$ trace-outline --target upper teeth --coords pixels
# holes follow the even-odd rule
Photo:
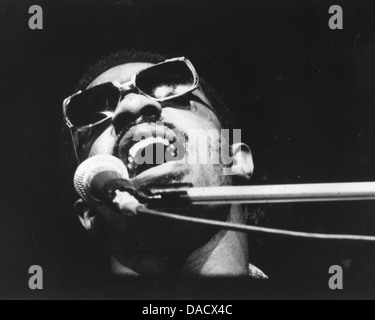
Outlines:
[[[163,139],[162,137],[151,137],[137,143],[130,149],[129,154],[132,158],[135,158],[139,151],[140,151],[146,148],[151,145],[158,143],[163,144],[167,147],[171,144],[170,143],[167,139]]]

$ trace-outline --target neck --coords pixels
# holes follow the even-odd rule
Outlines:
[[[218,233],[204,245],[190,254],[177,272],[183,275],[214,276],[248,276],[248,239],[247,234],[223,230]],[[112,270],[115,275],[164,275],[175,268],[173,259],[168,259],[164,256],[159,256],[156,254],[131,254],[118,251],[114,251],[111,260]],[[243,216],[243,211],[241,205],[232,205],[228,217],[228,221],[234,223],[244,223]]]

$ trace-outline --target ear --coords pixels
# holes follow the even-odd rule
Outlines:
[[[80,199],[75,203],[74,208],[75,211],[78,216],[79,219],[84,228],[88,231],[92,231],[95,220],[95,215],[92,214],[92,211],[88,203]]]
[[[250,179],[254,171],[254,166],[252,154],[249,146],[243,143],[239,143],[232,145],[233,162],[232,169],[232,173],[237,176],[244,178],[248,180]]]

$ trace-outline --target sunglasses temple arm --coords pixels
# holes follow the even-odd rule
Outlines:
[[[78,166],[80,163],[80,161],[78,156],[77,147],[75,142],[73,133],[71,128],[69,128],[69,130],[72,141],[74,152],[77,162]]]

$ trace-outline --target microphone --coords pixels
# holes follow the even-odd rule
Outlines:
[[[76,171],[74,178],[74,187],[79,196],[84,200],[88,202],[104,202],[110,205],[113,205],[112,201],[116,194],[114,193],[118,190],[124,190],[122,191],[133,189],[132,184],[128,181],[129,177],[127,169],[124,163],[119,159],[113,156],[103,154],[94,156],[88,159],[81,164]]]

